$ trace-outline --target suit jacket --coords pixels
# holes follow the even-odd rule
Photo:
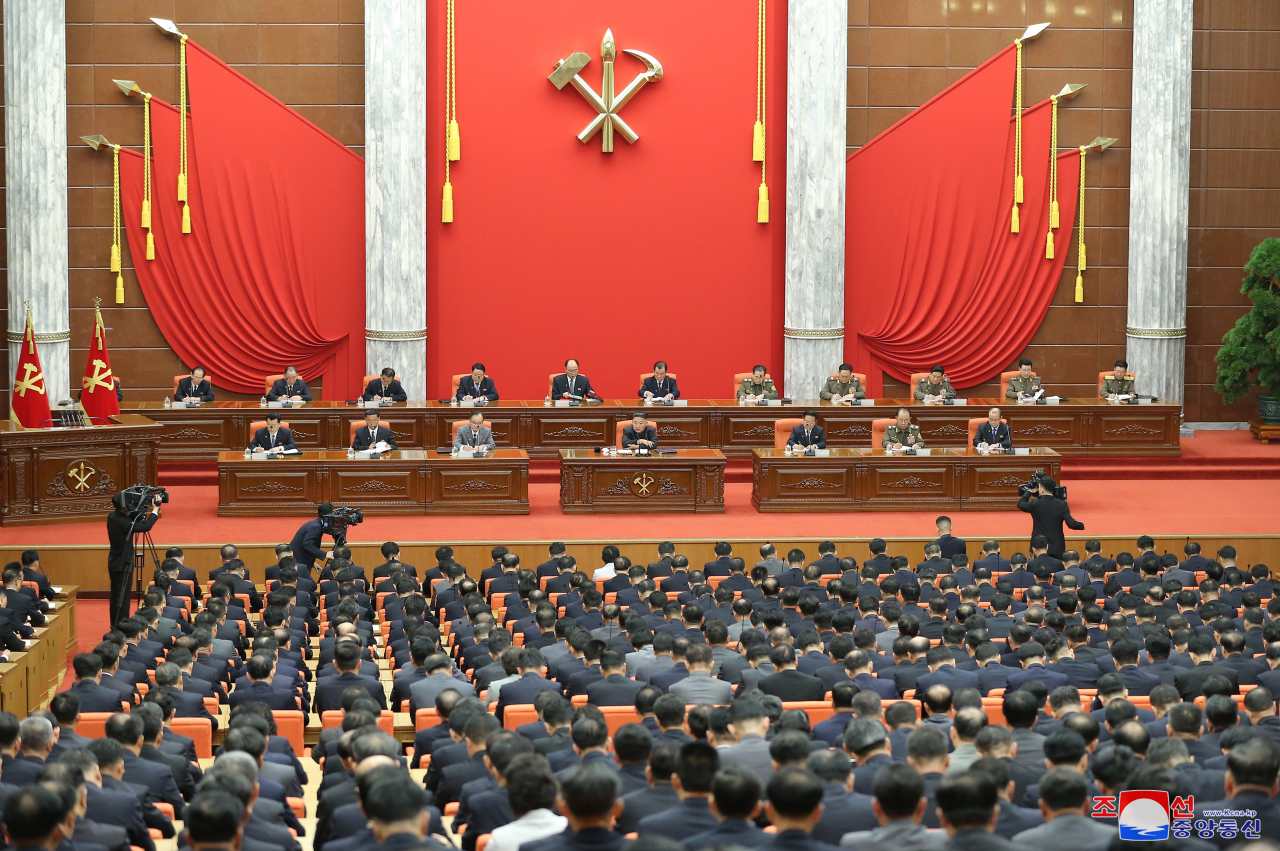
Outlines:
[[[389,445],[390,449],[394,450],[398,448],[392,430],[388,427],[380,423],[377,427],[376,435],[371,435],[368,425],[358,427],[351,447],[357,452],[368,450],[377,442],[384,441]]]
[[[166,765],[145,760],[125,749],[124,754],[124,782],[146,787],[150,801],[168,803],[172,805],[177,819],[183,819],[185,812],[185,803],[179,791],[171,769]]]
[[[652,424],[646,425],[643,429],[641,433],[637,434],[633,426],[630,424],[624,427],[621,440],[622,444],[622,448],[636,448],[638,445],[638,441],[642,439],[652,441],[654,445],[651,449],[656,449],[658,443],[657,439],[656,430]]]
[[[263,703],[273,710],[301,710],[301,705],[298,697],[294,691],[273,688],[271,684],[266,682],[249,682],[238,687],[229,695],[228,700],[229,706],[233,709],[242,703],[251,702]],[[306,722],[306,716],[304,712],[304,726]]]
[[[1002,422],[998,425],[993,435],[990,420],[983,422],[978,428],[973,441],[975,447],[982,443],[986,443],[990,445],[998,444],[1007,449],[1012,447],[1012,439],[1009,425]]]
[[[371,400],[375,397],[391,397],[393,402],[407,402],[407,395],[398,379],[393,378],[389,384],[384,388],[380,375],[368,383],[361,398],[365,400]]]
[[[86,784],[87,794],[87,806],[85,818],[97,823],[121,827],[126,831],[130,843],[147,851],[155,851],[155,846],[143,817],[142,805],[138,798],[129,792],[100,788],[92,784]]]
[[[214,402],[214,396],[208,379],[203,379],[193,388],[192,377],[185,377],[178,382],[178,388],[174,397],[175,401],[193,399],[202,402]]]
[[[468,374],[460,379],[456,397],[457,401],[463,401],[466,396],[470,396],[474,399],[482,397],[491,402],[498,401],[499,397],[493,379],[487,375],[482,379],[478,389],[472,376]]]
[[[575,396],[585,398],[594,392],[589,380],[586,376],[580,374],[576,376],[571,387],[570,382],[566,374],[563,373],[555,376],[552,382],[551,395],[553,399],[562,399],[567,393]]]
[[[357,685],[364,687],[382,710],[387,708],[385,692],[380,682],[375,679],[350,673],[341,674],[317,679],[312,705],[316,712],[341,709],[341,694],[346,688]]]
[[[191,772],[191,766],[184,757],[165,752],[152,745],[144,744],[141,749],[139,756],[145,760],[166,765],[170,768],[178,788],[184,799],[189,800],[195,793],[195,782]]]
[[[744,736],[735,744],[719,750],[720,766],[741,765],[754,773],[764,786],[774,773],[768,742],[758,735],[750,734]]]
[[[669,782],[657,782],[651,787],[630,793],[622,797],[623,810],[616,823],[615,829],[620,835],[638,830],[639,822],[648,816],[666,811],[680,804],[679,796]]]
[[[1033,521],[1032,537],[1043,534],[1048,543],[1048,554],[1056,558],[1061,556],[1065,549],[1064,524],[1073,530],[1079,531],[1085,528],[1083,524],[1072,517],[1066,501],[1051,496],[1047,497],[1041,496],[1033,501],[1028,497],[1023,497],[1018,504],[1019,509],[1032,515]]]
[[[978,671],[962,670],[954,665],[947,665],[943,664],[935,671],[918,677],[916,683],[917,694],[921,692],[937,682],[949,686],[953,693],[962,688],[980,689],[980,680]]]
[[[641,820],[637,826],[638,832],[659,834],[677,840],[681,840],[688,836],[710,830],[717,826],[719,819],[709,811],[707,797],[695,796],[684,799],[669,809],[652,814]]]
[[[77,681],[71,688],[66,690],[76,695],[80,701],[81,712],[119,712],[122,698],[121,692],[114,689],[102,686],[90,680]]]
[[[732,698],[733,688],[730,683],[712,677],[709,673],[701,671],[693,671],[685,678],[674,683],[668,688],[668,692],[676,695],[683,699],[686,705],[699,704],[726,705]]]
[[[312,397],[304,381],[300,377],[295,380],[292,389],[287,386],[286,379],[282,378],[275,381],[272,388],[267,395],[268,401],[276,401],[286,397],[299,396],[305,401],[312,402]]]
[[[585,687],[588,703],[599,706],[634,706],[635,695],[644,685],[618,674],[614,674],[591,683]]]
[[[490,427],[481,425],[478,431],[474,430],[469,422],[460,426],[453,444],[455,448],[483,446],[490,450],[494,450],[496,446]]]
[[[810,433],[806,434],[803,424],[794,426],[787,441],[788,445],[807,447],[826,448],[825,432],[822,426],[815,425]]]
[[[268,429],[264,427],[257,430],[253,439],[249,445],[255,449],[260,448],[264,450],[273,449],[292,450],[297,448],[290,428],[280,427],[277,431],[273,442]]]
[[[548,689],[554,689],[559,692],[563,690],[557,682],[540,678],[536,673],[530,672],[518,679],[504,685],[500,693],[495,715],[501,722],[507,705],[532,704],[536,692]]]
[[[639,398],[644,398],[646,392],[652,393],[654,397],[661,399],[670,394],[675,399],[680,398],[680,392],[675,378],[668,374],[660,385],[653,376],[646,377],[638,393]]]
[[[1190,701],[1203,694],[1202,688],[1205,680],[1212,676],[1218,675],[1226,677],[1233,686],[1232,694],[1239,694],[1239,678],[1237,672],[1232,668],[1210,662],[1203,662],[1192,668],[1181,671],[1175,675],[1174,683],[1183,701]]]

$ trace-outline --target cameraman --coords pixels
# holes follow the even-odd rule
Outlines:
[[[1022,496],[1018,504],[1019,510],[1032,514],[1033,520],[1032,538],[1039,535],[1044,537],[1048,543],[1048,554],[1056,558],[1061,558],[1065,550],[1064,523],[1073,530],[1082,531],[1085,527],[1083,523],[1072,518],[1067,502],[1054,495],[1057,485],[1053,479],[1043,475],[1039,480],[1037,492],[1030,492]]]
[[[301,575],[310,576],[310,570],[316,561],[323,562],[332,557],[332,553],[326,553],[320,548],[327,524],[326,518],[334,511],[331,503],[323,503],[318,506],[318,517],[303,524],[295,534],[291,543],[291,549]]]
[[[110,623],[112,627],[120,620],[129,617],[129,589],[134,567],[135,550],[133,544],[133,534],[149,531],[160,517],[160,506],[164,498],[163,494],[155,493],[148,505],[138,506],[136,511],[130,508],[128,492],[122,491],[112,495],[114,509],[107,518],[107,529],[110,546],[108,565],[111,586],[109,607]]]

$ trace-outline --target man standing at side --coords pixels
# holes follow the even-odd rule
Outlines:
[[[1032,538],[1038,535],[1044,536],[1048,544],[1048,553],[1055,558],[1061,558],[1065,550],[1065,538],[1063,530],[1063,524],[1075,531],[1085,530],[1085,525],[1072,517],[1066,501],[1054,495],[1057,485],[1053,479],[1043,475],[1040,479],[1037,492],[1023,495],[1018,504],[1019,510],[1032,514],[1033,520]]]

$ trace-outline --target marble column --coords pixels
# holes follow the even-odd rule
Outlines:
[[[829,0],[788,0],[785,301],[783,390],[794,399],[816,399],[824,378],[836,369],[843,359],[844,316],[845,186],[848,3]]]
[[[420,0],[383,0],[365,4],[364,38],[365,44],[366,273],[366,344],[367,372],[373,374],[388,366],[394,368],[410,399],[426,399],[426,148],[426,4]]]
[[[31,300],[39,354],[51,405],[69,397],[69,349],[66,76],[66,53],[64,3],[47,0],[3,0],[4,59],[4,89],[8,322],[10,370],[15,368],[25,327],[26,301]]]
[[[1134,6],[1127,326],[1127,358],[1137,391],[1181,402],[1184,394],[1192,64],[1193,0],[1135,0]]]

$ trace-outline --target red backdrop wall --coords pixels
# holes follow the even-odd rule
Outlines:
[[[542,398],[548,376],[574,356],[602,396],[633,396],[656,358],[668,361],[686,397],[725,397],[732,374],[762,361],[781,376],[785,171],[785,2],[769,3],[769,182],[772,223],[755,223],[760,167],[750,159],[751,128],[755,117],[756,3],[578,0],[547,3],[476,0],[459,6],[457,22],[457,98],[463,159],[452,166],[456,222],[442,225],[444,4],[431,4],[428,31],[428,396],[448,395],[450,377],[483,360],[505,398]],[[615,153],[602,155],[599,135],[584,145],[575,136],[596,113],[570,85],[560,92],[547,80],[557,60],[579,50],[592,57],[582,76],[598,92],[601,72],[600,41],[610,27],[619,47],[616,74],[619,90],[644,68],[622,49],[640,49],[661,61],[666,75],[637,94],[620,114],[641,138],[634,146],[615,135]]]

